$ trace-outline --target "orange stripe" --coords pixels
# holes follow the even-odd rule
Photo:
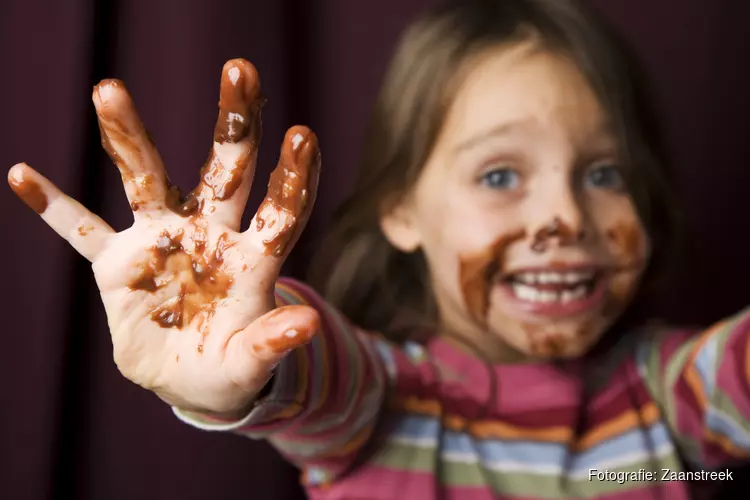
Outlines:
[[[571,429],[564,427],[552,427],[540,429],[530,429],[518,427],[507,423],[496,421],[469,421],[463,417],[453,414],[443,415],[440,403],[435,400],[424,400],[412,397],[394,399],[392,402],[394,409],[441,418],[441,422],[448,428],[455,431],[465,431],[479,438],[494,438],[531,439],[555,442],[564,442],[569,440],[572,435]]]
[[[358,431],[342,446],[328,451],[316,456],[314,460],[334,458],[340,458],[352,454],[362,448],[368,441],[375,427],[375,422],[371,422]]]
[[[448,428],[459,431],[465,429],[472,435],[481,439],[496,438],[526,439],[538,441],[555,442],[569,442],[573,435],[572,429],[560,426],[537,429],[528,429],[515,426],[504,422],[496,421],[483,421],[466,423],[465,419],[461,417],[452,415],[444,417],[443,421]]]
[[[684,380],[693,393],[696,400],[701,411],[705,411],[708,404],[706,395],[700,375],[696,366],[695,361],[701,349],[712,339],[714,334],[727,324],[725,321],[718,323],[705,332],[696,343],[686,362],[686,366],[683,375]]]
[[[309,362],[306,354],[305,349],[299,349],[294,351],[297,357],[299,374],[298,379],[299,387],[294,401],[300,402],[304,402],[306,399],[309,382]]]
[[[280,283],[276,283],[275,289],[284,294],[289,295],[295,295],[292,289],[288,286]],[[275,294],[275,301],[276,307],[282,307],[287,305],[291,305],[291,303],[288,303],[284,297]]]
[[[330,386],[330,381],[328,376],[328,365],[329,367],[327,342],[324,335],[319,335],[316,340],[319,341],[321,366],[315,368],[318,372],[322,374],[320,392],[318,396],[318,401],[311,402],[319,407],[325,404],[328,398]],[[279,288],[289,295],[295,300],[294,304],[308,304],[308,301],[294,289],[286,286],[279,286]],[[308,367],[309,363],[306,354],[308,348],[306,347],[299,351],[301,357],[304,357],[304,365],[299,368],[304,370],[303,373],[307,374],[309,369]],[[298,393],[298,401],[303,401],[307,390],[307,386],[309,382],[309,375],[305,375],[305,387]],[[299,398],[301,394],[302,399]]]
[[[297,403],[293,403],[288,406],[282,410],[276,415],[274,416],[274,420],[284,420],[292,418],[299,414],[302,410],[303,406]]]
[[[535,429],[522,427],[499,421],[470,421],[460,416],[452,414],[442,415],[440,404],[437,400],[421,400],[414,397],[408,397],[393,401],[394,408],[409,412],[441,418],[442,423],[450,430],[468,432],[473,436],[482,439],[494,438],[499,439],[526,439],[550,442],[569,442],[574,437],[572,428],[564,426],[555,426]],[[576,446],[580,451],[591,448],[602,442],[622,434],[642,424],[650,425],[657,421],[661,415],[659,409],[653,402],[649,402],[638,410],[630,410],[608,421],[601,424],[588,432],[579,440]]]
[[[648,402],[638,410],[631,409],[612,419],[599,425],[588,432],[578,441],[576,448],[581,451],[592,448],[598,444],[624,433],[643,424],[650,425],[656,422],[660,418],[661,414],[657,406],[652,402]]]
[[[442,408],[440,404],[437,400],[431,400],[421,399],[411,396],[404,398],[396,397],[391,400],[391,403],[395,409],[400,410],[437,417],[442,414]]]
[[[706,429],[706,440],[719,446],[722,450],[731,455],[738,458],[746,458],[750,457],[750,451],[738,447],[733,443],[729,437],[722,435]]]

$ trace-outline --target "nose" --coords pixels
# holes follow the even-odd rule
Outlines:
[[[584,211],[579,198],[574,190],[566,183],[565,187],[558,185],[544,193],[542,197],[533,202],[530,232],[532,239],[532,250],[543,253],[551,245],[565,246],[577,243],[584,239],[585,235],[584,227],[585,221]]]

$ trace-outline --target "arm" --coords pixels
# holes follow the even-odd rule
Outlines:
[[[386,368],[381,356],[382,351],[392,349],[383,342],[353,326],[337,311],[327,304],[307,286],[289,279],[282,279],[277,282],[275,292],[277,305],[302,304],[312,306],[320,312],[322,329],[310,343],[291,352],[276,368],[269,392],[260,400],[246,417],[237,422],[224,422],[174,409],[177,416],[186,423],[205,430],[228,431],[258,439],[266,438],[290,461],[306,471],[306,481],[315,484],[327,482],[346,471],[371,436],[386,396],[387,384]]]
[[[699,335],[693,335],[689,332],[664,332],[656,335],[643,345],[639,353],[639,363],[650,391],[659,405],[675,439],[686,460],[693,466],[715,467],[750,458],[750,308],[745,311],[715,325]]]

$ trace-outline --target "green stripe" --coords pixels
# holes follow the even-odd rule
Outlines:
[[[647,388],[655,402],[663,411],[668,418],[667,412],[665,411],[664,388],[661,383],[662,379],[661,355],[662,341],[667,336],[659,333],[655,333],[647,340],[642,348],[649,350],[646,357],[645,374],[645,378],[644,382]]]
[[[288,292],[289,287],[286,285],[277,284],[275,287],[275,292],[280,295],[284,302],[290,305],[300,305],[301,303],[297,301],[295,297]]]
[[[682,376],[687,360],[699,338],[694,338],[678,347],[666,364],[664,372],[664,403],[667,419],[671,426],[674,426],[676,422],[676,413],[675,394],[674,387]]]
[[[406,444],[391,442],[384,446],[373,459],[372,463],[382,467],[410,472],[433,473],[439,475],[442,483],[451,486],[474,487],[489,486],[496,492],[511,496],[528,496],[549,499],[568,498],[572,495],[583,496],[620,492],[632,490],[638,484],[630,480],[620,483],[611,480],[603,481],[588,476],[578,479],[567,479],[554,473],[550,474],[516,471],[511,472],[490,470],[477,463],[450,462],[439,458],[435,448],[420,448]],[[665,468],[675,471],[682,470],[681,462],[673,452],[661,458],[656,457],[639,460],[631,464],[608,470],[616,473],[636,473],[642,469],[659,473]],[[660,481],[650,481],[643,486],[657,485]]]
[[[746,433],[750,434],[750,419],[742,415],[735,405],[733,399],[733,397],[721,389],[717,387],[710,404],[731,419],[739,428],[743,429]]]
[[[713,362],[712,371],[713,369],[716,373],[722,365],[726,352],[725,353],[726,346],[734,330],[734,323],[729,323],[712,334],[712,338],[707,343],[716,343],[716,351],[717,355]]]

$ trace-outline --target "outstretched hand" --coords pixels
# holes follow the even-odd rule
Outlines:
[[[261,131],[260,113],[263,102],[257,72],[251,63],[238,59],[227,62],[222,71],[218,119],[211,153],[202,170],[199,185],[185,197],[170,183],[161,159],[141,121],[123,82],[105,79],[92,91],[104,147],[119,170],[135,220],[131,227],[117,234],[106,222],[69,197],[31,167],[20,163],[9,170],[8,180],[15,193],[92,264],[110,327],[115,362],[124,376],[156,394],[170,404],[186,410],[224,416],[237,415],[245,410],[268,380],[272,370],[287,352],[309,341],[320,326],[317,311],[303,305],[275,308],[274,288],[281,266],[309,218],[317,188],[320,158],[316,136],[304,126],[289,128],[283,143],[279,162],[269,181],[267,195],[247,230],[240,233],[240,221],[250,192]]]

